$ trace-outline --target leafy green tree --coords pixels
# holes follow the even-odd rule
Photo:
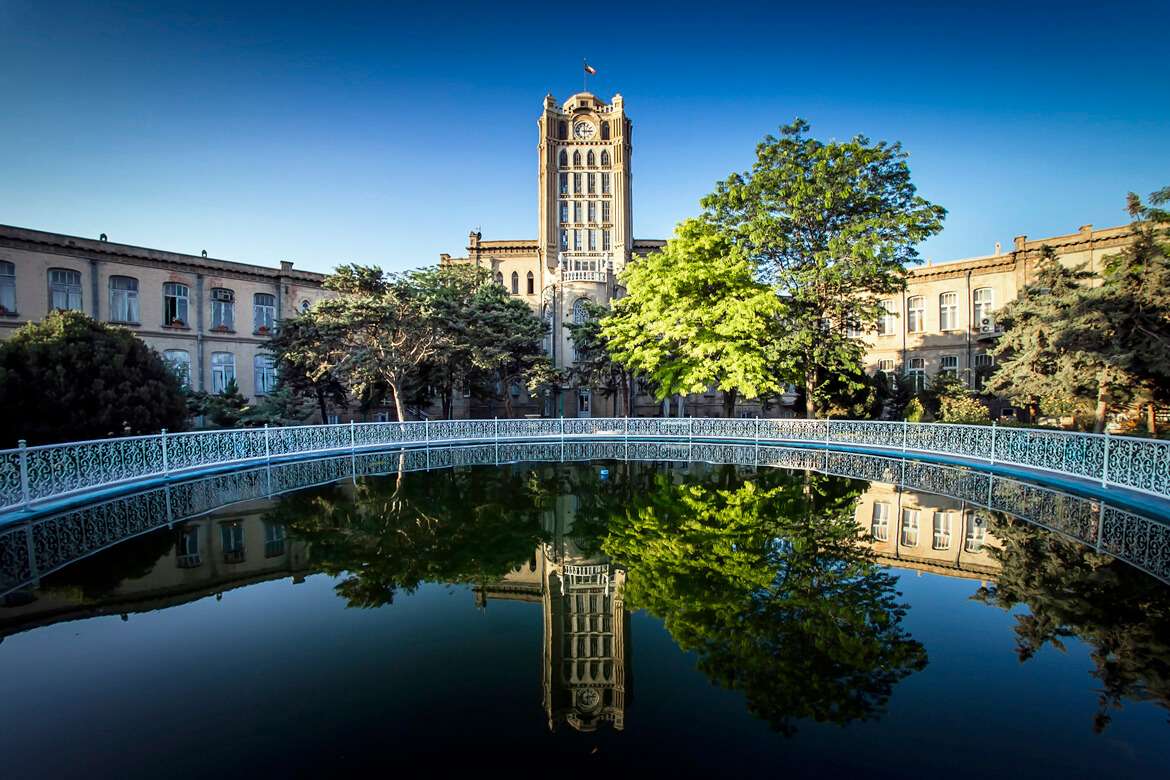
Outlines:
[[[239,424],[245,427],[276,426],[298,425],[303,423],[314,413],[314,401],[296,393],[288,386],[278,385],[274,391],[258,400],[255,404],[245,408],[240,415]]]
[[[848,336],[849,329],[873,329],[882,313],[880,299],[904,289],[904,265],[916,260],[916,244],[939,231],[946,211],[917,195],[902,146],[856,136],[849,142],[824,142],[808,137],[809,123],[799,119],[781,129],[780,137],[766,136],[756,149],[757,159],[750,171],[732,174],[701,201],[708,219],[773,281],[786,301],[781,374],[799,376],[805,389],[807,417],[815,417],[822,411],[830,377],[858,376],[861,370],[864,348],[859,339]]]
[[[532,392],[545,385],[555,381],[555,372],[544,354],[543,342],[548,327],[523,300],[510,295],[499,285],[493,284],[481,289],[474,299],[471,312],[470,351],[474,367],[486,377],[493,396],[502,398],[506,417],[514,417],[511,389],[512,384],[523,384]]]
[[[0,440],[12,447],[19,438],[35,444],[157,432],[161,429],[183,430],[187,423],[187,413],[179,378],[161,357],[127,329],[98,322],[78,311],[51,312],[43,321],[24,325],[0,345]]]
[[[674,395],[702,392],[713,386],[723,392],[724,416],[733,416],[737,397],[754,398],[782,391],[784,381],[774,370],[780,355],[776,327],[784,306],[770,286],[758,280],[758,269],[743,249],[718,233],[708,222],[692,219],[679,225],[674,236],[662,250],[627,266],[622,278],[628,293],[614,304],[613,315],[604,319],[600,331],[616,363],[633,373],[649,378],[659,401]]]
[[[568,329],[574,350],[574,362],[568,373],[570,382],[576,387],[600,388],[607,397],[616,395],[620,397],[625,416],[631,416],[630,395],[632,377],[622,364],[615,361],[611,353],[610,346],[602,332],[604,323],[612,314],[612,309],[587,300],[583,305],[585,318],[582,322],[567,321],[564,326]]]
[[[250,408],[246,398],[240,393],[236,380],[232,378],[221,393],[210,393],[203,391],[195,391],[188,389],[186,393],[186,402],[188,411],[192,416],[203,417],[215,426],[227,428],[239,426],[243,418]]]
[[[322,424],[328,419],[330,407],[342,409],[348,406],[349,400],[346,387],[331,368],[332,364],[329,358],[329,347],[322,332],[320,316],[314,308],[282,321],[265,346],[273,355],[280,388],[286,388],[295,395],[312,399],[316,402]]]

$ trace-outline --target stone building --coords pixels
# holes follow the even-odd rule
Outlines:
[[[0,338],[7,338],[19,325],[38,320],[54,309],[76,309],[97,319],[126,327],[170,361],[193,389],[218,393],[234,378],[245,397],[264,396],[276,383],[271,358],[261,349],[277,321],[308,307],[326,295],[320,274],[294,270],[290,261],[273,268],[110,242],[0,225]]]

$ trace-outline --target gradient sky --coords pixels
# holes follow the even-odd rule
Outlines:
[[[536,237],[536,120],[546,91],[562,100],[581,88],[581,57],[599,69],[589,88],[606,99],[621,91],[634,124],[634,219],[637,238],[666,237],[721,177],[751,165],[756,141],[797,115],[809,120],[817,137],[845,139],[855,134],[904,142],[919,193],[949,209],[945,230],[920,249],[935,261],[985,254],[1021,233],[1036,237],[1123,223],[1126,191],[1144,194],[1170,183],[1170,71],[1167,66],[1170,3],[944,4],[787,4],[683,3],[598,5],[598,13],[552,11],[550,4],[368,3],[151,3],[0,0],[0,223],[93,237],[104,231],[115,241],[265,264],[292,258],[299,268],[323,271],[350,260],[401,269],[434,263],[439,252],[460,253],[470,229],[481,228],[486,239]]]

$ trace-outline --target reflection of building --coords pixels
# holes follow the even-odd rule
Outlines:
[[[493,583],[475,590],[478,602],[485,607],[489,598],[541,602],[543,618],[544,645],[542,669],[543,704],[551,731],[562,721],[581,732],[592,732],[605,722],[622,731],[627,700],[628,620],[622,595],[626,572],[608,563],[603,556],[584,554],[565,533],[571,522],[573,497],[560,497],[546,515],[546,526],[553,540],[538,547],[532,561]]]
[[[897,488],[891,483],[873,482],[862,496],[856,510],[856,519],[881,563],[956,577],[993,578],[999,571],[999,565],[991,553],[994,542],[987,532],[985,514],[960,499],[935,494]]]
[[[36,600],[24,601],[31,590],[11,594],[0,606],[0,637],[45,625],[110,614],[128,615],[167,608],[264,581],[310,573],[304,544],[287,540],[284,525],[263,519],[272,502],[268,499],[239,504],[228,511],[187,521],[171,529],[160,529],[149,536],[171,535],[161,555],[157,546],[144,547],[143,575],[124,579],[97,600],[86,597],[80,588],[71,582],[57,587],[51,574],[35,592]],[[133,542],[123,541],[118,549],[127,549]],[[66,568],[63,573],[66,577],[73,569]]]

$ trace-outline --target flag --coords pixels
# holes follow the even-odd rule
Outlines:
[[[597,72],[595,68],[591,66],[587,63],[584,63],[584,71],[588,74],[592,75],[596,75]]]

